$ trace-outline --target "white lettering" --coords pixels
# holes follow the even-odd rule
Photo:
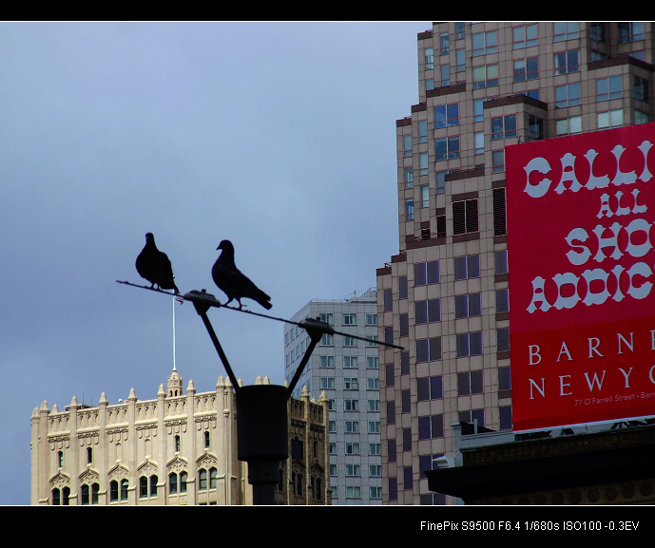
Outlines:
[[[589,236],[586,230],[579,228],[574,228],[565,238],[570,247],[581,249],[581,251],[577,253],[573,251],[569,251],[565,254],[570,262],[575,265],[581,265],[585,263],[591,255],[591,251],[586,246],[580,245],[575,245],[572,243],[575,239],[583,243],[587,240]]]
[[[609,184],[609,178],[606,174],[600,177],[595,176],[593,172],[593,162],[598,154],[594,149],[589,149],[585,155],[585,157],[589,164],[590,172],[589,179],[585,185],[587,189],[592,190],[598,188],[606,188]]]
[[[651,282],[644,282],[640,287],[636,287],[633,282],[634,276],[637,275],[647,278],[652,275],[652,271],[646,263],[641,262],[639,263],[635,263],[628,271],[630,286],[627,292],[630,296],[636,299],[645,299],[649,294],[653,285]]]
[[[527,309],[529,313],[533,313],[537,308],[537,303],[541,303],[541,310],[545,312],[551,308],[551,306],[548,302],[545,297],[545,292],[544,287],[545,283],[545,279],[539,276],[532,280],[533,292],[533,297],[531,302]]]
[[[602,237],[606,229],[601,225],[596,226],[593,231],[596,235],[598,240],[598,250],[596,256],[593,258],[598,262],[602,262],[606,257],[602,250],[605,247],[613,246],[614,250],[611,255],[611,259],[618,259],[624,254],[619,250],[618,235],[623,226],[620,223],[616,222],[611,225],[610,229],[613,233],[613,237],[605,238]]]
[[[529,365],[536,365],[541,362],[540,349],[539,345],[528,345],[529,355]]]
[[[627,341],[627,340],[621,333],[617,333],[618,339],[618,354],[622,354],[623,353],[622,349],[622,345],[621,343],[622,341],[627,345],[631,352],[635,351],[634,350],[634,334],[632,331],[630,334],[630,342]]]
[[[626,149],[621,144],[617,144],[611,151],[614,156],[615,155],[617,168],[615,176],[611,183],[617,186],[624,184],[633,184],[636,180],[636,174],[634,170],[629,172],[622,172],[620,165],[620,160],[623,153]]]
[[[557,298],[553,306],[558,310],[567,309],[573,309],[580,299],[577,290],[577,284],[579,280],[579,277],[572,273],[568,272],[563,274],[557,274],[553,277],[553,281],[557,284],[558,294]],[[573,286],[573,293],[567,297],[562,296],[562,288],[568,285]]]
[[[599,381],[598,374],[594,371],[592,379],[589,378],[589,374],[586,372],[584,374],[590,391],[593,391],[594,385],[596,385],[600,391],[602,388],[602,384],[603,384],[606,371],[604,369],[602,373],[602,377]]]
[[[649,222],[644,219],[638,218],[630,222],[626,229],[628,236],[628,243],[626,247],[626,252],[635,258],[642,257],[648,253],[653,246],[650,242],[650,230],[651,226]],[[638,245],[633,244],[632,239],[633,232],[643,231],[645,235],[645,242]]]
[[[541,380],[541,388],[533,379],[529,379],[530,387],[530,399],[534,399],[534,395],[533,388],[535,388],[539,393],[542,397],[545,397],[545,385],[544,387],[545,380],[543,377]]]
[[[552,182],[549,178],[544,178],[537,184],[533,186],[530,182],[530,177],[531,173],[537,171],[544,175],[550,172],[551,167],[547,160],[541,157],[537,157],[530,160],[524,168],[526,175],[526,186],[524,190],[528,195],[534,198],[539,198],[544,196],[548,190]]]
[[[625,388],[629,388],[630,386],[629,381],[629,377],[632,372],[633,368],[631,367],[627,373],[624,369],[623,369],[619,367],[619,371],[624,375],[625,381]]]
[[[558,194],[562,194],[566,189],[564,182],[571,182],[569,189],[574,192],[578,192],[582,187],[582,186],[577,179],[574,168],[575,162],[575,157],[572,153],[567,153],[561,158],[562,168],[562,175],[559,183],[555,190]]]
[[[565,342],[563,341],[556,361],[559,362],[563,353],[567,356],[569,361],[573,360],[572,359],[571,355]]]
[[[560,376],[560,396],[571,395],[572,395],[572,391],[565,392],[565,388],[569,388],[570,390],[570,382],[564,382],[564,379],[569,380],[571,376],[569,375],[564,375]]]
[[[638,147],[641,151],[644,157],[644,168],[639,178],[644,182],[648,182],[652,178],[652,174],[650,172],[648,168],[648,153],[650,149],[653,145],[648,140],[644,140]]]
[[[592,358],[594,353],[601,357],[603,356],[598,349],[598,347],[600,344],[600,340],[595,337],[591,337],[593,338],[588,338],[589,348],[589,358]]]

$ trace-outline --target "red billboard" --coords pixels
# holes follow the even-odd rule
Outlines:
[[[655,182],[655,122],[509,146],[506,150],[506,167],[513,428],[521,430],[655,415]]]

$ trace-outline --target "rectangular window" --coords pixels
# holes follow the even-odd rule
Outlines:
[[[489,32],[472,33],[472,56],[485,55],[491,53],[496,53],[498,50],[497,35],[497,31],[487,31]]]
[[[511,371],[509,366],[504,367],[498,367],[498,378],[499,390],[507,390],[511,389]]]
[[[538,62],[538,57],[532,57],[530,58],[522,59],[514,61],[514,82],[520,82],[537,79],[539,77]]]
[[[412,136],[410,135],[404,135],[403,138],[403,144],[404,156],[407,157],[411,157],[413,152],[412,147]]]
[[[473,293],[471,294],[455,295],[455,310],[457,319],[464,318],[481,316],[481,293]]]
[[[419,440],[441,438],[444,436],[443,415],[439,414],[437,415],[418,417],[418,422]]]
[[[537,117],[533,115],[528,115],[528,136],[530,140],[539,140],[544,138],[544,126],[543,119]]]
[[[429,262],[414,263],[414,286],[420,286],[439,283],[439,261],[427,261]]]
[[[622,97],[622,75],[617,75],[606,78],[596,79],[596,99],[598,102]]]
[[[506,201],[505,188],[495,188],[492,193],[493,209],[494,236],[502,236],[507,234],[506,225]]]
[[[498,64],[491,64],[489,65],[484,65],[473,68],[473,75],[474,89],[489,87],[498,85]]]
[[[618,22],[619,39],[619,43],[627,43],[644,39],[644,22]]]
[[[605,128],[621,126],[623,125],[623,109],[616,109],[611,111],[601,112],[597,114],[597,122],[598,128]]]
[[[419,301],[415,302],[415,324],[421,324],[438,322],[441,320],[440,309],[440,299],[431,299],[429,300]]]
[[[422,339],[418,339],[416,342],[416,359],[417,363],[422,363],[441,360],[442,353],[441,346],[441,337],[434,337],[436,338]]]
[[[482,355],[482,332],[472,332],[470,333],[457,334],[456,339],[456,346],[457,358],[477,355]]]
[[[649,98],[648,87],[648,80],[635,76],[634,79],[634,89],[633,93],[635,99],[645,102],[648,102]]]
[[[476,394],[481,394],[483,391],[483,373],[482,370],[458,373],[458,396],[462,396]]]
[[[491,138],[492,140],[516,137],[516,115],[506,115],[508,116],[495,117],[491,119]]]
[[[355,313],[344,313],[342,316],[342,324],[345,325],[357,325],[357,317]]]
[[[573,106],[577,106],[581,104],[581,92],[580,83],[574,83],[555,87],[555,108],[561,108]]]
[[[325,389],[333,389],[336,387],[335,378],[333,377],[320,377],[319,385],[322,390]]]
[[[441,33],[439,39],[440,37],[440,51],[441,55],[445,55],[449,53],[449,34],[447,33]]]
[[[439,105],[434,107],[434,124],[435,128],[440,128],[459,125],[459,112],[458,103],[451,103],[453,104]]]
[[[579,71],[580,59],[579,50],[577,49],[554,53],[555,67],[555,75],[561,75]]]
[[[499,328],[496,330],[497,338],[497,352],[509,351],[510,349],[509,328]]]
[[[538,41],[538,24],[530,24],[528,25],[519,26],[513,28],[513,49],[521,49],[537,45]]]
[[[409,199],[405,200],[405,216],[406,220],[413,220],[414,218],[414,200],[412,199]]]
[[[421,377],[417,378],[417,401],[427,401],[441,399],[443,398],[443,381],[441,376],[433,376],[431,377]]]
[[[509,312],[509,298],[508,289],[500,289],[496,291],[496,313],[504,313]]]
[[[453,235],[478,232],[479,228],[478,223],[478,199],[470,199],[461,201],[453,202],[452,206],[453,210]]]
[[[455,280],[471,279],[480,277],[480,266],[479,255],[468,255],[470,256],[455,257]]]
[[[435,160],[439,161],[451,159],[455,159],[460,157],[460,140],[459,136],[454,136],[452,137],[435,139]]]
[[[580,34],[579,29],[579,22],[553,22],[554,28],[553,27],[554,36],[554,42],[558,42],[575,39],[579,38]]]

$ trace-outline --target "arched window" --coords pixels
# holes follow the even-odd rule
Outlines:
[[[63,453],[62,451],[58,451],[57,457],[58,459],[58,466],[59,468],[63,467]]]
[[[118,483],[115,479],[110,482],[110,502],[114,502],[118,500]]]
[[[184,471],[180,473],[180,493],[186,493],[187,491],[187,477],[188,475],[186,471]]]
[[[209,431],[206,431],[204,432],[205,448],[210,448],[210,435]]]
[[[146,477],[145,476],[141,476],[139,480],[139,494],[140,498],[147,498],[148,494],[148,481]]]
[[[93,449],[90,447],[88,447],[87,450],[87,463],[92,463],[93,457]]]
[[[129,483],[127,479],[123,479],[121,482],[120,487],[120,491],[121,501],[126,501],[128,498],[128,489]]]
[[[177,494],[178,490],[178,478],[177,474],[173,472],[169,474],[169,494],[174,495],[172,494]]]
[[[181,450],[181,444],[180,437],[181,436],[177,435],[175,437],[175,451],[178,452]]]
[[[150,496],[152,497],[156,497],[157,495],[157,490],[158,476],[156,475],[151,475],[150,478]]]
[[[217,469],[213,467],[210,470],[210,481],[209,488],[212,489],[216,489],[217,485]]]
[[[85,484],[81,486],[81,501],[82,505],[88,505],[89,503],[89,486]]]
[[[99,484],[97,483],[93,483],[91,487],[91,504],[98,504],[99,502]]]
[[[284,472],[280,467],[279,473],[278,490],[279,492],[283,492],[284,490]]]
[[[68,486],[64,487],[62,491],[63,497],[63,505],[69,505],[70,501],[70,489]]]
[[[206,490],[207,488],[207,471],[204,469],[200,469],[198,473],[198,489],[201,490]]]
[[[52,497],[52,504],[55,505],[60,505],[61,503],[61,493],[59,489],[58,488],[54,488],[51,493]]]

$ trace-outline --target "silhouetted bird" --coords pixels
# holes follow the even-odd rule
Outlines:
[[[270,297],[262,291],[247,277],[237,269],[234,259],[234,248],[232,243],[228,240],[223,240],[217,248],[222,251],[212,268],[212,277],[217,286],[227,295],[228,299],[225,305],[229,304],[235,298],[239,303],[239,309],[242,308],[241,298],[249,298],[254,300],[267,309],[271,309]]]
[[[151,288],[157,287],[159,289],[173,289],[176,294],[180,293],[175,283],[171,263],[166,254],[158,250],[152,233],[146,233],[146,243],[143,249],[136,259],[136,269],[141,276],[152,284]]]

